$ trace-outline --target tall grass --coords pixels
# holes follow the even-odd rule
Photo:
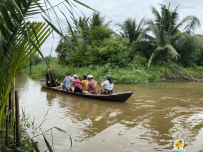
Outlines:
[[[127,68],[123,68],[115,67],[113,68],[108,64],[101,66],[95,65],[91,65],[87,67],[75,67],[59,65],[57,64],[57,60],[54,60],[50,61],[50,66],[52,70],[52,72],[56,74],[58,80],[62,80],[64,79],[67,72],[71,72],[72,75],[77,74],[81,80],[81,78],[84,75],[92,74],[97,82],[100,83],[103,78],[104,80],[106,75],[111,75],[112,79],[115,84],[135,84],[152,82],[157,81],[165,80],[164,74],[168,73],[169,75],[170,71],[164,67],[153,67],[153,66],[148,70],[144,67],[137,67],[133,64],[126,67]],[[42,62],[36,66],[32,66],[32,70],[31,77],[35,79],[44,79],[47,71],[47,67],[45,63]],[[29,68],[26,68],[22,71],[24,72],[28,74],[29,74]]]

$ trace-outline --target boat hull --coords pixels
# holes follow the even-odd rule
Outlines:
[[[132,92],[128,92],[118,93],[114,93],[110,95],[102,94],[86,94],[76,93],[71,91],[67,91],[60,89],[57,87],[48,87],[45,85],[45,81],[44,80],[40,80],[40,82],[42,86],[42,87],[47,89],[56,91],[68,94],[75,95],[83,97],[91,98],[95,99],[104,100],[111,101],[124,102],[134,93]]]

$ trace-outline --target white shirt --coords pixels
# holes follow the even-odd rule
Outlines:
[[[105,89],[109,90],[113,90],[113,88],[114,84],[112,83],[111,85],[108,80],[105,80],[101,85],[103,88],[105,85]]]

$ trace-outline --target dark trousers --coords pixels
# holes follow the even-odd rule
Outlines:
[[[77,85],[74,90],[74,92],[77,92],[82,93],[83,91],[84,90],[79,87]]]
[[[46,86],[51,87],[56,87],[56,83],[54,82],[50,83],[46,83]]]

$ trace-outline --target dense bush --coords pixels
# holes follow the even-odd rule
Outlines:
[[[164,76],[165,68],[161,67],[153,67],[149,70],[143,67],[136,67],[132,64],[130,64],[125,68],[120,68],[116,65],[113,69],[110,64],[106,64],[102,66],[96,65],[92,65],[85,67],[75,67],[59,65],[57,64],[57,60],[54,60],[50,61],[50,66],[52,70],[56,75],[59,80],[63,80],[64,79],[67,72],[71,72],[73,76],[73,74],[77,74],[81,80],[82,75],[85,75],[92,74],[99,84],[103,78],[104,80],[106,75],[111,75],[113,80],[116,85],[116,83],[123,84],[134,84],[151,82],[164,80]],[[32,67],[32,72],[31,77],[33,78],[40,79],[45,78],[45,75],[47,71],[47,67],[45,63],[42,62],[41,64]],[[27,69],[24,69],[24,72],[29,73],[29,68],[25,68]]]
[[[109,38],[111,38],[112,32],[112,30],[106,25],[102,26],[96,26],[92,27],[92,28],[88,33],[88,40],[91,41],[101,41],[101,43],[104,39]]]
[[[92,64],[97,65],[103,65],[109,63],[113,67],[117,66],[120,67],[124,67],[128,65],[131,61],[131,59],[129,55],[129,50],[127,46],[127,45],[129,42],[126,38],[122,38],[121,41],[117,41],[114,37],[110,38],[105,38],[102,43],[95,41],[93,41],[92,45],[88,46],[87,51],[87,58]]]
[[[183,49],[179,49],[178,52],[179,53],[181,57],[178,60],[178,62],[181,66],[186,67],[193,67],[195,65],[202,66],[203,64],[202,60],[203,62],[202,54],[203,56],[203,50],[197,47],[194,47],[188,44],[183,47],[181,48]]]

